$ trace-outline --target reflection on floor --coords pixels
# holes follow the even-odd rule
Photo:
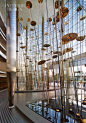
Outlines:
[[[72,102],[71,104],[70,101],[70,97],[67,101],[66,98],[66,97],[62,99],[58,97],[56,99],[54,98],[50,99],[46,100],[48,99],[36,101],[28,104],[26,106],[36,113],[40,115],[53,123],[64,123],[62,122],[66,123],[64,122],[75,123],[82,123],[82,119],[85,119],[86,117],[86,112],[83,111],[86,111],[86,105],[85,107],[83,106],[82,106],[83,109],[81,113],[81,107],[79,106],[78,106]],[[61,104],[61,99],[62,100],[65,100],[63,101],[62,102]]]

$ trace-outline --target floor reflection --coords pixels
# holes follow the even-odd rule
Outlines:
[[[36,113],[40,115],[53,123],[63,123],[67,122],[72,123],[82,123],[81,120],[86,118],[86,106],[84,105],[82,105],[82,112],[81,109],[81,104],[80,100],[78,100],[79,102],[77,105],[77,101],[75,99],[72,101],[71,102],[71,98],[68,98],[67,100],[66,96],[64,97],[57,97],[56,99],[54,98],[47,100],[48,99],[36,101],[32,103],[27,104],[27,107],[34,111]],[[80,106],[79,104],[80,102]]]

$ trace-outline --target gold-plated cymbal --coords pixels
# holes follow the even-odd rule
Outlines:
[[[81,116],[80,113],[76,113],[76,116],[80,117]]]
[[[62,52],[58,51],[53,51],[53,54],[60,54]]]
[[[35,47],[35,45],[32,46]]]
[[[38,35],[35,37],[40,37]]]
[[[43,48],[41,50],[45,51],[47,49]]]
[[[47,32],[43,35],[48,35],[48,32]]]
[[[55,55],[51,58],[57,58],[57,55]]]
[[[36,75],[34,72],[33,75]]]
[[[64,45],[70,42],[68,41],[62,41],[62,45]],[[60,44],[61,44],[61,43],[60,42]]]
[[[62,41],[71,41],[77,38],[78,34],[76,33],[69,33],[67,34],[62,37]]]
[[[47,21],[48,23],[48,21],[51,22],[52,20],[52,18],[48,18]]]
[[[72,46],[71,48],[66,48],[66,50],[62,50],[68,52],[69,52],[73,50]]]
[[[31,49],[28,51],[33,51]]]
[[[66,21],[65,20],[64,25],[67,25],[68,23],[68,21]]]
[[[56,27],[53,27],[53,30],[56,30]]]
[[[86,15],[84,15],[80,17],[80,20],[84,20],[86,17]]]
[[[34,38],[34,36],[31,36],[31,38]]]
[[[21,46],[23,43],[24,42],[20,42]]]
[[[32,62],[32,60],[28,61],[31,62]]]
[[[26,7],[29,9],[33,8],[32,7],[32,3],[29,1],[26,2]]]
[[[18,36],[21,36],[21,34],[19,33],[15,34]]]
[[[77,51],[72,51],[72,53],[75,53]]]
[[[39,55],[39,53],[36,53],[36,55]]]
[[[21,17],[18,19],[21,21],[23,21],[23,18]]]
[[[16,52],[19,52],[17,49]]]
[[[19,20],[17,17],[16,21],[18,22]]]
[[[29,59],[29,56],[26,56],[26,59]]]
[[[82,119],[81,122],[82,123],[86,123],[86,119]]]
[[[28,67],[28,65],[25,65],[25,67]]]
[[[52,22],[52,25],[55,25],[55,22]]]
[[[38,0],[39,3],[42,3],[44,1],[42,0]]]
[[[30,28],[30,31],[34,31],[34,29],[32,28]]]
[[[38,65],[41,65],[45,63],[46,61],[47,60],[42,60],[38,62]]]
[[[55,9],[58,9],[59,5],[58,0],[55,2]],[[60,1],[60,7],[62,5],[62,1]]]
[[[56,22],[59,22],[59,19],[56,15]],[[55,25],[55,17],[53,18],[54,24],[51,25]]]
[[[78,36],[76,40],[78,41],[82,41],[86,38],[83,36],[79,36],[79,38]]]
[[[20,46],[20,48],[24,49],[25,48],[27,47],[25,46]]]
[[[30,18],[25,19],[29,22],[31,21]]]
[[[49,47],[51,45],[49,44],[44,44],[43,47]]]
[[[63,18],[67,16],[69,11],[67,7],[64,7],[60,9],[60,14],[61,12],[60,16],[61,14],[61,18]],[[58,10],[57,15],[56,17],[59,18],[59,12]]]
[[[26,27],[24,25],[23,28],[24,29],[26,30]]]
[[[83,9],[79,6],[80,7],[77,7],[76,11],[78,12],[82,10]]]
[[[30,25],[31,24],[33,26],[37,25],[36,24],[36,21],[31,21]]]
[[[83,71],[77,71],[74,73],[81,73]]]

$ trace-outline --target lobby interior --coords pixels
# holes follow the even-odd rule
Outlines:
[[[84,0],[28,0],[30,1],[24,0],[0,0],[0,122],[3,123],[64,123],[86,123],[86,1]]]

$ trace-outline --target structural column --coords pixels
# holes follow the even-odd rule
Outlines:
[[[14,100],[14,91],[15,87],[16,73],[16,0],[7,0],[6,3],[7,1],[6,5],[7,3],[6,8],[7,6],[6,14],[7,18],[6,16],[7,21],[6,19],[7,29],[7,33],[6,31],[7,35],[7,74],[8,90],[8,94],[9,104],[9,108],[12,108],[14,104],[13,102]]]
[[[42,17],[42,48],[44,44],[44,17]],[[44,89],[44,64],[42,64],[42,77],[43,87],[43,91]],[[44,60],[44,51],[42,49],[42,60]]]
[[[16,36],[16,75],[17,87],[17,91],[18,89],[19,80],[19,76],[18,73],[19,75],[18,62],[18,51],[19,53],[18,48],[18,36]],[[16,23],[16,33],[18,33],[18,20]],[[16,15],[16,19],[18,19],[18,9],[17,7]]]

